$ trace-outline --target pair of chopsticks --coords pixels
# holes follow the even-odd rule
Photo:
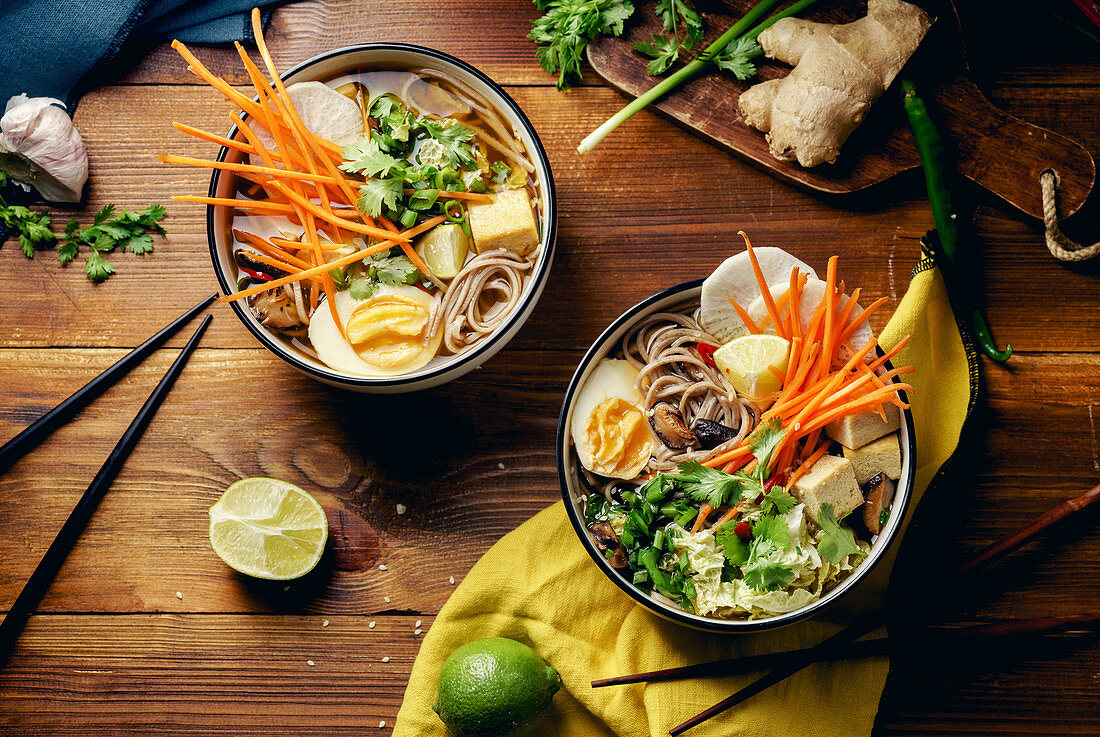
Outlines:
[[[26,622],[48,588],[77,539],[184,367],[211,320],[211,315],[207,315],[143,405],[73,510],[16,599],[0,626],[0,668],[5,664]],[[6,470],[56,428],[69,420],[171,337],[187,322],[213,302],[216,294],[203,300],[118,361],[0,448],[0,472]]]
[[[765,675],[718,703],[670,730],[669,734],[674,737],[728,710],[814,663],[887,654],[895,648],[888,637],[856,642],[862,637],[885,623],[886,612],[880,609],[862,615],[845,629],[812,647],[791,651],[758,655],[602,679],[591,682],[594,687],[678,680],[687,678],[736,675],[771,668]],[[958,580],[987,566],[1021,547],[1042,532],[1100,500],[1100,484],[1085,493],[1059,505],[1003,539],[992,544],[955,571],[953,578]],[[1026,619],[963,628],[943,633],[956,640],[979,640],[1028,634],[1045,634],[1087,627],[1100,623],[1100,608],[1075,615]]]

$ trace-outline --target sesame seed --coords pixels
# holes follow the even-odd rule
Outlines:
[[[407,510],[407,506],[399,503],[400,504],[396,504],[396,511],[398,515],[404,515]]]
[[[374,629],[376,625],[376,622],[374,621],[370,621],[372,622],[369,622],[368,626],[370,629]]]
[[[307,665],[312,667],[315,666],[315,662],[312,660],[307,660],[306,663]]]
[[[328,621],[327,619],[323,621],[322,626],[323,627],[328,627],[329,625],[329,619]]]
[[[388,656],[386,656],[381,659],[382,663],[386,663],[390,662],[390,657]]]
[[[450,576],[448,580],[450,585],[454,585],[455,584],[455,580],[454,576]]]
[[[384,728],[386,725],[385,719],[379,722],[379,728]]]
[[[422,624],[422,620],[417,620],[415,623],[414,627],[415,627],[419,628]]]
[[[422,630],[421,629],[417,629],[414,631],[414,635],[418,635],[422,634]]]
[[[500,470],[505,470],[505,464],[499,461],[497,465]]]
[[[175,595],[176,595],[176,598],[182,600],[183,596],[181,591],[177,591]]]
[[[380,564],[378,567],[380,571],[384,571],[388,570],[388,567],[384,564]]]
[[[386,596],[384,598],[384,602],[388,603],[392,602],[391,601],[390,597]]]

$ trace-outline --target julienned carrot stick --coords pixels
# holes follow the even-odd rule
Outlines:
[[[310,248],[309,244],[284,238],[274,236],[269,239],[271,243],[281,248],[287,249],[302,250]],[[325,241],[321,241],[318,246],[324,251],[335,251],[345,247],[345,244],[338,244]]]
[[[701,530],[705,523],[707,518],[713,509],[708,503],[703,502],[700,509],[693,526],[691,530],[691,534],[695,534]]]
[[[850,296],[836,319],[836,335],[837,346],[843,343],[840,336],[847,325],[856,304],[861,293],[861,288],[856,288]]]
[[[746,463],[752,456],[751,452],[746,443],[743,442],[736,447],[719,455],[707,460],[702,464],[714,468],[743,458]]]
[[[272,184],[280,193],[310,212],[316,217],[345,229],[383,239],[390,239],[401,242],[407,242],[411,238],[406,234],[393,233],[377,228],[358,223],[352,222],[347,219],[339,218],[299,195],[293,192],[281,182],[272,179]]]
[[[293,213],[294,209],[290,204],[272,202],[264,200],[252,200],[183,195],[181,196],[171,196],[172,200],[230,207],[234,208],[264,210],[283,213]]]
[[[194,166],[232,171],[266,175],[270,177],[300,180],[307,180],[312,182],[336,185],[336,179],[323,175],[316,175],[292,170],[223,161],[218,161],[163,154],[157,157],[162,163]]]
[[[433,284],[444,292],[447,290],[447,285],[435,276],[415,251],[409,244],[403,243],[401,246],[402,250],[406,256],[421,273],[431,280]],[[395,233],[399,231],[394,224],[385,218],[381,218],[381,221],[386,228]]]
[[[913,387],[909,384],[893,382],[884,389],[877,390],[861,397],[827,411],[816,417],[812,422],[796,431],[799,437],[802,437],[829,424],[829,423],[846,415],[858,412],[877,402],[885,401],[887,395],[896,393],[900,391],[913,391]]]
[[[801,338],[802,334],[799,304],[801,296],[801,273],[795,266],[791,272],[789,291],[791,296],[790,300],[789,315],[791,326],[791,335],[795,338]],[[798,354],[793,351],[792,356]]]
[[[739,505],[729,510],[711,526],[710,530],[715,531],[723,525],[737,517],[740,511]]]
[[[731,295],[728,299],[731,305],[737,313],[746,326],[750,333],[755,334],[761,333],[761,329],[752,319],[744,308],[742,308]]]
[[[777,310],[782,311],[787,305],[790,295],[789,289],[783,292],[775,301]],[[765,329],[767,325],[771,324],[771,316],[766,314],[760,325],[761,330]],[[781,313],[781,318],[785,328],[789,323],[787,313]],[[788,330],[788,336],[790,334]]]
[[[321,275],[333,269],[349,265],[397,245],[396,241],[387,240],[330,262],[303,271],[296,274],[259,285],[226,296],[218,297],[218,302],[229,302],[244,298],[306,278]]]
[[[836,349],[834,331],[834,297],[836,293],[836,273],[838,260],[838,256],[833,256],[828,259],[826,286],[824,298],[825,305],[823,349],[819,362],[818,376],[828,372],[834,359]]]
[[[888,301],[888,297],[883,297],[874,302],[866,308],[854,319],[845,328],[841,334],[841,340],[845,340],[861,325],[868,319],[871,314]]]
[[[785,338],[782,321],[768,285],[760,267],[748,237],[742,230],[737,233],[744,239],[756,280],[769,315],[770,315],[778,335]]]
[[[792,473],[784,488],[785,491],[789,491],[798,480],[816,463],[829,447],[830,443],[827,439],[821,443],[813,453],[801,463],[797,469]]]
[[[232,233],[237,239],[250,245],[273,258],[285,260],[286,262],[304,269],[312,268],[315,265],[286,252],[259,236],[249,232],[236,229],[232,229]]]

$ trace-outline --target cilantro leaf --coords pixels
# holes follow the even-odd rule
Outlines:
[[[773,510],[780,514],[786,514],[797,505],[797,500],[792,496],[777,485],[768,491],[764,496],[761,506],[765,514]]]
[[[474,133],[472,129],[458,122],[454,122],[448,125],[429,119],[421,119],[418,123],[418,127],[443,148],[442,155],[448,166],[456,169],[475,165],[476,161],[470,142],[474,137]]]
[[[396,207],[399,199],[403,194],[404,182],[396,177],[388,179],[374,179],[366,181],[359,189],[360,197],[357,202],[358,209],[374,218],[381,214],[383,205],[392,208]]]
[[[589,41],[600,35],[618,36],[622,34],[624,23],[634,12],[634,7],[629,0],[535,0],[535,6],[546,14],[532,22],[532,29],[528,37],[538,45],[536,55],[542,68],[548,72],[560,74],[556,85],[559,90],[566,90],[581,80],[580,62]]]
[[[78,254],[80,241],[78,233],[79,229],[79,222],[75,219],[70,219],[64,229],[64,239],[60,244],[57,250],[57,256],[60,263],[66,264],[72,261]]]
[[[93,216],[93,227],[98,226],[108,221],[113,217],[117,207],[113,204],[107,204]]]
[[[144,254],[154,251],[154,245],[152,236],[144,233],[134,235],[130,236],[125,245],[127,250],[132,253],[139,254]]]
[[[784,519],[773,515],[765,515],[752,524],[752,531],[753,539],[757,542],[758,548],[763,548],[762,542],[767,542],[770,547],[767,551],[760,549],[759,554],[765,555],[772,549],[783,551],[790,543],[789,529]]]
[[[387,177],[399,164],[397,159],[381,151],[377,142],[367,135],[360,135],[354,143],[342,149],[342,157],[346,160],[338,167],[342,170],[351,173],[360,173],[368,177]]]
[[[750,543],[742,539],[735,531],[737,525],[731,523],[721,526],[716,534],[716,541],[728,563],[734,566],[743,566],[748,562],[750,554]]]
[[[705,502],[714,508],[727,504],[733,504],[740,500],[742,493],[741,481],[735,476],[716,469],[708,468],[695,461],[690,461],[678,464],[680,473],[679,484],[686,495],[696,501]]]
[[[392,256],[374,257],[368,261],[369,267],[369,276],[382,284],[393,286],[404,284],[412,284],[419,280],[420,272],[405,255]]]
[[[115,271],[115,267],[96,250],[92,250],[85,263],[85,272],[89,279],[96,283],[100,283],[110,277]]]
[[[827,503],[821,505],[818,515],[818,524],[826,534],[817,547],[819,554],[826,560],[834,564],[838,564],[847,556],[853,554],[866,555],[860,549],[855,540],[854,532],[849,528],[843,526],[837,521],[831,504]]]
[[[775,561],[761,560],[752,563],[744,569],[744,583],[755,591],[766,592],[779,591],[786,588],[794,579],[794,572],[789,566]]]
[[[665,30],[678,35],[679,29],[682,23],[688,42],[683,47],[690,48],[703,39],[703,21],[701,16],[687,0],[659,0],[655,8],[656,15],[661,19]]]
[[[762,51],[756,40],[743,36],[733,41],[711,59],[712,63],[720,69],[731,72],[737,79],[744,80],[754,75],[756,71],[755,66],[752,60],[755,56],[759,55]]]
[[[633,47],[635,51],[651,59],[647,66],[647,73],[652,76],[659,76],[669,69],[678,59],[681,46],[677,40],[663,35],[653,35],[651,42],[639,42]]]
[[[771,419],[757,427],[748,438],[748,446],[758,461],[757,474],[758,478],[767,478],[770,474],[771,456],[784,437],[785,433],[778,418]]]
[[[379,287],[379,283],[366,276],[364,276],[351,280],[349,284],[349,292],[352,297],[357,300],[363,300],[370,299],[377,291]]]

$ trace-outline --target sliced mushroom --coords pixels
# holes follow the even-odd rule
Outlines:
[[[628,562],[624,549],[621,546],[616,549],[614,554],[607,560],[614,569],[622,569],[626,567]]]
[[[863,520],[869,532],[873,534],[880,534],[882,527],[882,511],[891,503],[894,492],[894,483],[884,473],[880,472],[868,481],[863,487],[865,502],[863,508]]]
[[[703,419],[698,419],[693,424],[691,429],[700,447],[705,450],[710,450],[733,438],[737,435],[737,431],[720,423]]]
[[[695,441],[694,435],[686,426],[679,410],[672,404],[665,402],[659,402],[649,412],[649,421],[656,436],[668,447],[674,449],[683,449]]]
[[[284,289],[273,289],[256,294],[249,298],[249,305],[262,326],[287,331],[304,327],[304,322],[299,314],[292,296]]]
[[[243,250],[239,250],[233,255],[238,266],[276,278],[286,276],[291,272],[283,270],[260,261],[254,257],[250,252]]]
[[[609,523],[605,522],[596,522],[589,527],[593,535],[599,549],[602,551],[618,545],[618,539],[616,533]]]

